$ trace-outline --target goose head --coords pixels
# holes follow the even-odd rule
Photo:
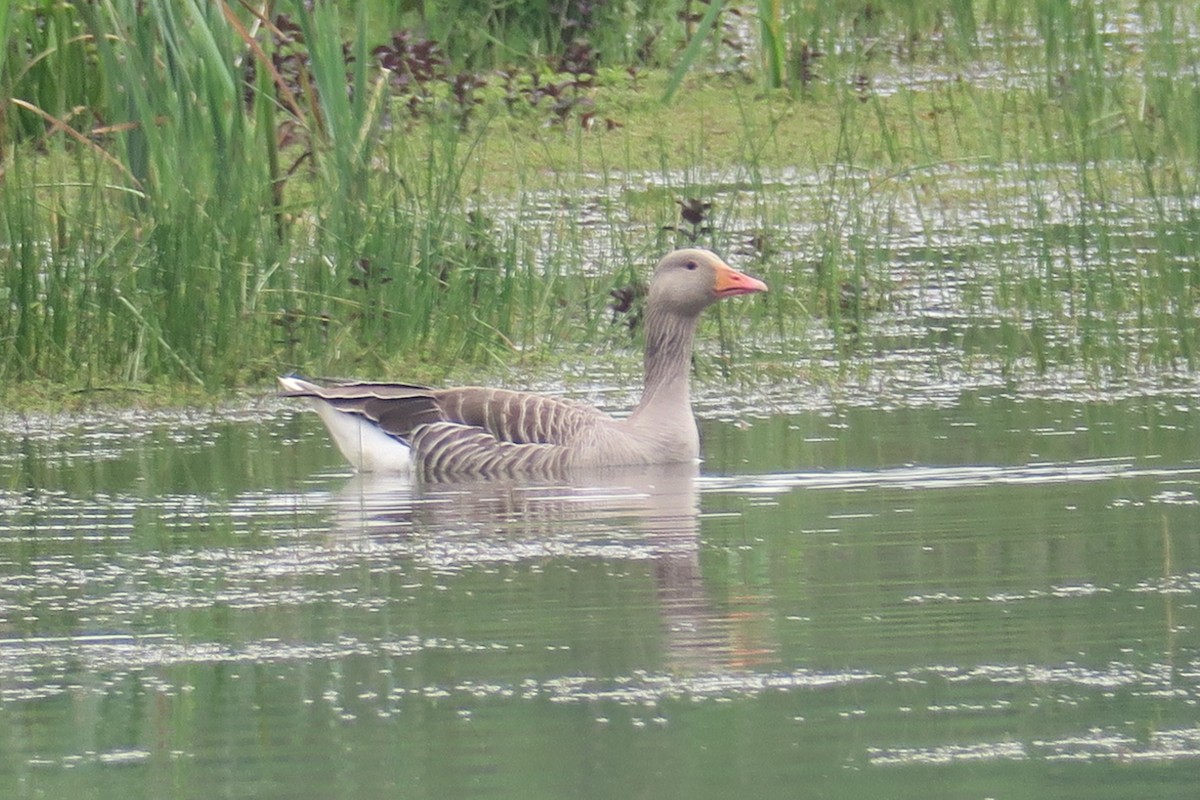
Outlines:
[[[685,319],[695,318],[708,306],[725,297],[768,291],[765,283],[733,268],[712,252],[697,248],[688,248],[671,252],[660,261],[653,274],[649,285],[648,306]]]

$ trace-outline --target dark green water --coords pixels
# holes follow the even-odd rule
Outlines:
[[[978,392],[941,407],[851,408],[781,415],[742,425],[705,421],[706,462],[698,473],[614,474],[572,485],[495,484],[418,487],[348,477],[312,414],[276,407],[196,416],[10,421],[0,436],[0,785],[14,798],[648,797],[1041,798],[1195,797],[1200,767],[1200,426],[1191,394],[1061,401]]]

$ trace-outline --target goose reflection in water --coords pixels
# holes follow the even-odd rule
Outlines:
[[[570,480],[481,480],[422,483],[383,474],[361,474],[349,480],[333,499],[334,533],[342,546],[384,548],[391,557],[409,557],[438,573],[456,573],[474,567],[585,559],[611,562],[650,562],[669,668],[686,671],[750,668],[775,660],[775,648],[760,640],[766,626],[743,606],[732,612],[718,608],[706,587],[700,564],[700,514],[696,464],[679,464],[598,470],[574,475]],[[627,581],[631,577],[613,574],[611,581]]]

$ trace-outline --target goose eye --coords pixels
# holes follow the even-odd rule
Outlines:
[[[690,271],[698,268],[697,262],[693,260],[690,260],[686,263],[685,268]]]

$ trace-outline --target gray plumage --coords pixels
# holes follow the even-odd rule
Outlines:
[[[425,478],[461,475],[561,474],[580,468],[685,462],[699,458],[698,433],[690,405],[688,379],[694,335],[701,311],[723,297],[767,290],[765,284],[731,268],[709,250],[685,249],[668,254],[658,265],[651,280],[645,315],[644,391],[641,401],[628,418],[618,419],[580,403],[532,393],[479,387],[433,388],[406,384],[362,382],[323,387],[292,377],[279,378],[285,396],[310,398],[342,452],[360,471],[403,469],[406,462]]]

